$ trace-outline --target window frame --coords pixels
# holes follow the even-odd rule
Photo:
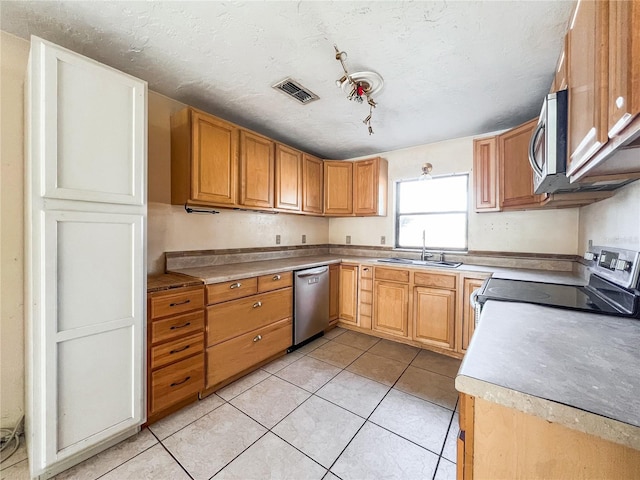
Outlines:
[[[459,248],[426,246],[426,251],[436,251],[462,253],[468,252],[469,223],[470,199],[469,183],[470,179],[470,173],[467,172],[463,173],[456,173],[433,176],[431,180],[423,180],[419,178],[409,179],[404,179],[396,180],[395,185],[395,233],[395,249],[410,250],[421,250],[422,246],[402,246],[399,244],[400,232],[400,216],[431,215],[438,215],[458,213],[465,213],[465,231],[464,248]],[[400,184],[416,181],[431,181],[443,178],[459,177],[464,175],[466,179],[467,205],[465,211],[453,210],[448,211],[428,212],[400,213],[399,209],[400,203]]]

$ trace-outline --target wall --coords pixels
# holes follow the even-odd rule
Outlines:
[[[577,254],[578,209],[562,209],[488,213],[475,213],[473,203],[473,185],[470,177],[468,249],[479,251],[522,252],[564,254]],[[415,178],[419,176],[422,164],[428,161],[433,165],[432,175],[471,172],[473,165],[473,137],[468,137],[379,154],[389,161],[389,200],[387,217],[344,219],[331,219],[329,231],[329,243],[345,243],[345,235],[351,235],[353,245],[380,245],[380,236],[385,235],[387,245],[393,245],[395,240],[395,184],[397,180]]]
[[[149,273],[156,273],[164,271],[164,251],[196,250],[275,246],[275,234],[281,235],[281,245],[301,245],[301,236],[305,233],[307,244],[328,244],[329,219],[299,215],[247,212],[219,209],[220,213],[215,215],[187,214],[182,206],[170,206],[170,115],[184,107],[181,103],[153,92],[149,92],[148,199],[148,244],[147,261]]]
[[[640,180],[622,188],[611,198],[580,208],[579,213],[579,253],[584,253],[587,249],[589,240],[592,240],[594,245],[601,245],[636,250],[640,250]]]
[[[0,160],[1,166],[0,185],[0,280],[0,426],[12,428],[24,412],[24,395],[23,274],[24,242],[23,231],[23,177],[24,173],[23,148],[23,86],[28,56],[29,43],[0,31],[0,62],[1,66],[0,81]]]

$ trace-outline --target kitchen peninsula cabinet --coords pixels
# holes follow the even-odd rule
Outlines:
[[[150,424],[167,415],[198,399],[198,395],[204,388],[204,286],[195,286],[150,293],[148,297],[147,358],[148,372],[147,423]]]
[[[343,161],[331,161],[324,161],[324,214],[327,216],[351,216],[353,213],[353,162]]]
[[[275,143],[268,138],[245,130],[240,130],[240,189],[239,204],[245,207],[268,208],[274,207],[274,176],[275,154]]]
[[[234,125],[192,108],[186,108],[171,116],[171,203],[181,205],[192,204],[233,207],[237,202],[237,172],[239,129]]]
[[[294,211],[300,211],[302,206],[303,190],[303,177],[302,152],[291,148],[281,144],[276,144],[275,159],[275,207],[279,209]]]
[[[293,272],[275,274],[207,285],[206,336],[206,378],[205,393],[210,393],[227,384],[285,352],[292,345],[293,283]]]
[[[374,312],[372,329],[377,332],[405,338],[409,336],[408,327],[409,285],[410,274],[409,270],[392,269],[376,267],[374,271]]]
[[[357,305],[358,299],[358,275],[359,269],[358,265],[342,263],[339,268],[339,317],[340,321],[353,326],[359,326]]]
[[[414,330],[413,339],[421,343],[448,350],[455,350],[455,324],[457,275],[415,272],[414,277]]]
[[[587,434],[521,411],[467,395],[461,393],[460,428],[463,433],[459,436],[457,461],[458,479],[466,480],[492,478],[575,478],[626,479],[637,478],[640,474],[640,451]]]
[[[302,201],[302,212],[321,215],[323,212],[323,192],[324,180],[323,161],[308,154],[303,154],[302,165],[303,178]]]
[[[387,211],[388,169],[388,161],[379,157],[363,160],[353,162],[353,211],[355,216],[385,216]]]

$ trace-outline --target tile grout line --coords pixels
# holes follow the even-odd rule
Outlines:
[[[454,405],[454,410],[449,423],[449,426],[445,435],[445,437],[441,451],[439,456],[438,459],[432,480],[436,480],[436,475],[442,459],[443,459],[443,453],[446,446],[447,441],[449,433],[452,427],[455,416],[455,407]],[[459,401],[460,400],[456,400],[456,407]],[[445,460],[449,460],[447,459],[445,458]]]
[[[151,430],[151,432],[158,441],[158,442],[162,447],[173,459],[187,475],[191,480],[194,480],[194,478],[189,472],[173,454],[155,434]]]
[[[154,434],[147,428],[152,435],[156,439],[156,443],[144,449],[135,455],[114,467],[110,469],[106,472],[94,478],[96,480],[103,477],[116,469],[132,460],[137,457],[149,450],[155,446],[160,442]],[[142,430],[136,434],[137,436]],[[84,462],[82,462],[77,465],[80,465]],[[63,471],[59,474],[64,473]],[[89,458],[94,458],[93,456]],[[115,445],[114,446],[109,448],[113,448]],[[74,468],[75,466],[69,469]],[[118,445],[120,444],[115,444]]]
[[[215,395],[223,402],[192,421],[179,428],[179,429],[160,439],[158,435],[148,426],[146,428],[157,438],[159,442],[161,442],[166,439],[183,430],[194,423],[208,415],[220,407],[229,402],[218,396],[215,392],[211,395]],[[197,405],[197,403],[193,403],[192,405]],[[162,421],[164,419],[160,419],[158,422]],[[211,398],[208,396],[204,398]],[[197,400],[202,402],[204,400]]]

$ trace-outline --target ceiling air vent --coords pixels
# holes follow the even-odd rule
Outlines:
[[[276,89],[303,104],[307,104],[320,98],[318,96],[295,81],[290,78],[287,78],[272,86]]]

